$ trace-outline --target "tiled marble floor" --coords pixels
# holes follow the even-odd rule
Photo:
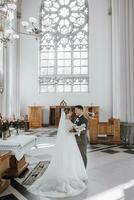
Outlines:
[[[134,154],[134,149],[130,150],[126,149],[121,146],[113,145],[107,146],[109,145],[88,145],[87,153],[88,159],[87,174],[88,172],[89,181],[87,190],[78,196],[70,198],[65,198],[71,200],[81,200],[89,198],[94,200],[103,200],[103,196],[97,197],[96,195],[100,195],[102,192],[105,196],[109,190],[119,187],[117,191],[118,197],[114,197],[114,192],[110,191],[110,197],[108,196],[104,199],[111,200],[134,200]],[[27,152],[26,156],[27,160],[30,164],[30,168],[34,166],[41,160],[50,160],[52,152],[53,151],[56,137],[55,130],[51,129],[47,129],[43,130],[40,130],[35,133],[38,137],[37,148],[33,148]],[[0,195],[0,200],[40,200],[39,197],[34,196],[26,191],[25,187],[19,183],[19,179],[17,180],[12,180],[11,185],[5,192]],[[119,197],[119,193],[120,188],[126,188],[121,195],[123,197]],[[131,184],[129,187],[128,184],[131,180]],[[94,199],[93,196],[96,196]]]

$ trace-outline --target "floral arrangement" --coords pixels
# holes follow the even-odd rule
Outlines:
[[[10,121],[10,127],[12,127],[16,129],[16,130],[18,134],[18,129],[26,128],[25,127],[25,121],[20,119],[14,119]]]
[[[5,132],[5,131],[9,130],[10,124],[8,120],[6,119],[1,118],[0,121],[0,128],[1,132]]]
[[[78,131],[78,136],[80,136],[81,132],[85,130],[86,130],[86,124],[84,124],[86,123],[82,124],[79,126],[78,126],[75,124],[74,123],[73,127],[76,131],[77,133]]]
[[[14,117],[11,119],[4,119],[0,114],[0,137],[2,137],[2,133],[3,133],[9,130],[10,133],[10,128],[15,128],[17,132],[18,135],[18,130],[21,129],[25,128],[25,123],[26,123],[24,119],[15,119],[15,117]]]
[[[3,137],[1,138],[6,139],[6,137],[9,137],[10,135],[9,127],[10,125],[9,121],[6,119],[0,118],[0,137]]]

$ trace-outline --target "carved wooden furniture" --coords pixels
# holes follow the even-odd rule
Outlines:
[[[9,180],[5,180],[1,178],[2,177],[4,172],[9,168],[9,164],[10,152],[4,151],[0,151],[0,194],[1,193],[6,189],[7,189],[10,184],[10,181]]]
[[[49,125],[54,126],[58,126],[61,114],[61,109],[67,107],[65,108],[69,107],[67,108],[72,108],[73,111],[75,107],[75,106],[50,106],[49,121]],[[87,113],[90,112],[96,113],[95,114],[95,119],[96,117],[98,121],[99,119],[99,106],[85,106],[84,109],[84,113],[85,117],[89,118]]]
[[[35,128],[42,127],[42,107],[40,106],[29,106],[28,109],[28,115],[29,127],[32,128],[30,127]]]
[[[26,168],[27,170],[28,164],[25,159],[25,156],[24,156],[18,161],[15,157],[14,155],[11,155],[9,163],[9,167],[5,174],[5,175],[14,177],[18,177]]]
[[[89,140],[91,144],[99,143],[103,142],[107,142],[113,144],[119,144],[121,143],[120,134],[120,121],[119,119],[111,118],[107,121],[109,122],[98,122],[98,120],[94,118],[95,119],[90,119],[89,122]]]

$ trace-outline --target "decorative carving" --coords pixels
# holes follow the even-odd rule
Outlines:
[[[41,6],[41,16],[40,20],[41,28],[42,33],[40,39],[40,55],[41,61],[39,81],[40,85],[40,91],[43,92],[88,92],[89,79],[88,60],[88,5],[87,1],[83,0],[43,0]]]
[[[67,105],[67,104],[63,99],[60,103],[60,106],[62,106],[66,107]]]

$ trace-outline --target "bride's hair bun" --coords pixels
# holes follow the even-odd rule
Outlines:
[[[71,108],[67,107],[63,109],[65,110],[64,111],[66,115],[72,110]]]

